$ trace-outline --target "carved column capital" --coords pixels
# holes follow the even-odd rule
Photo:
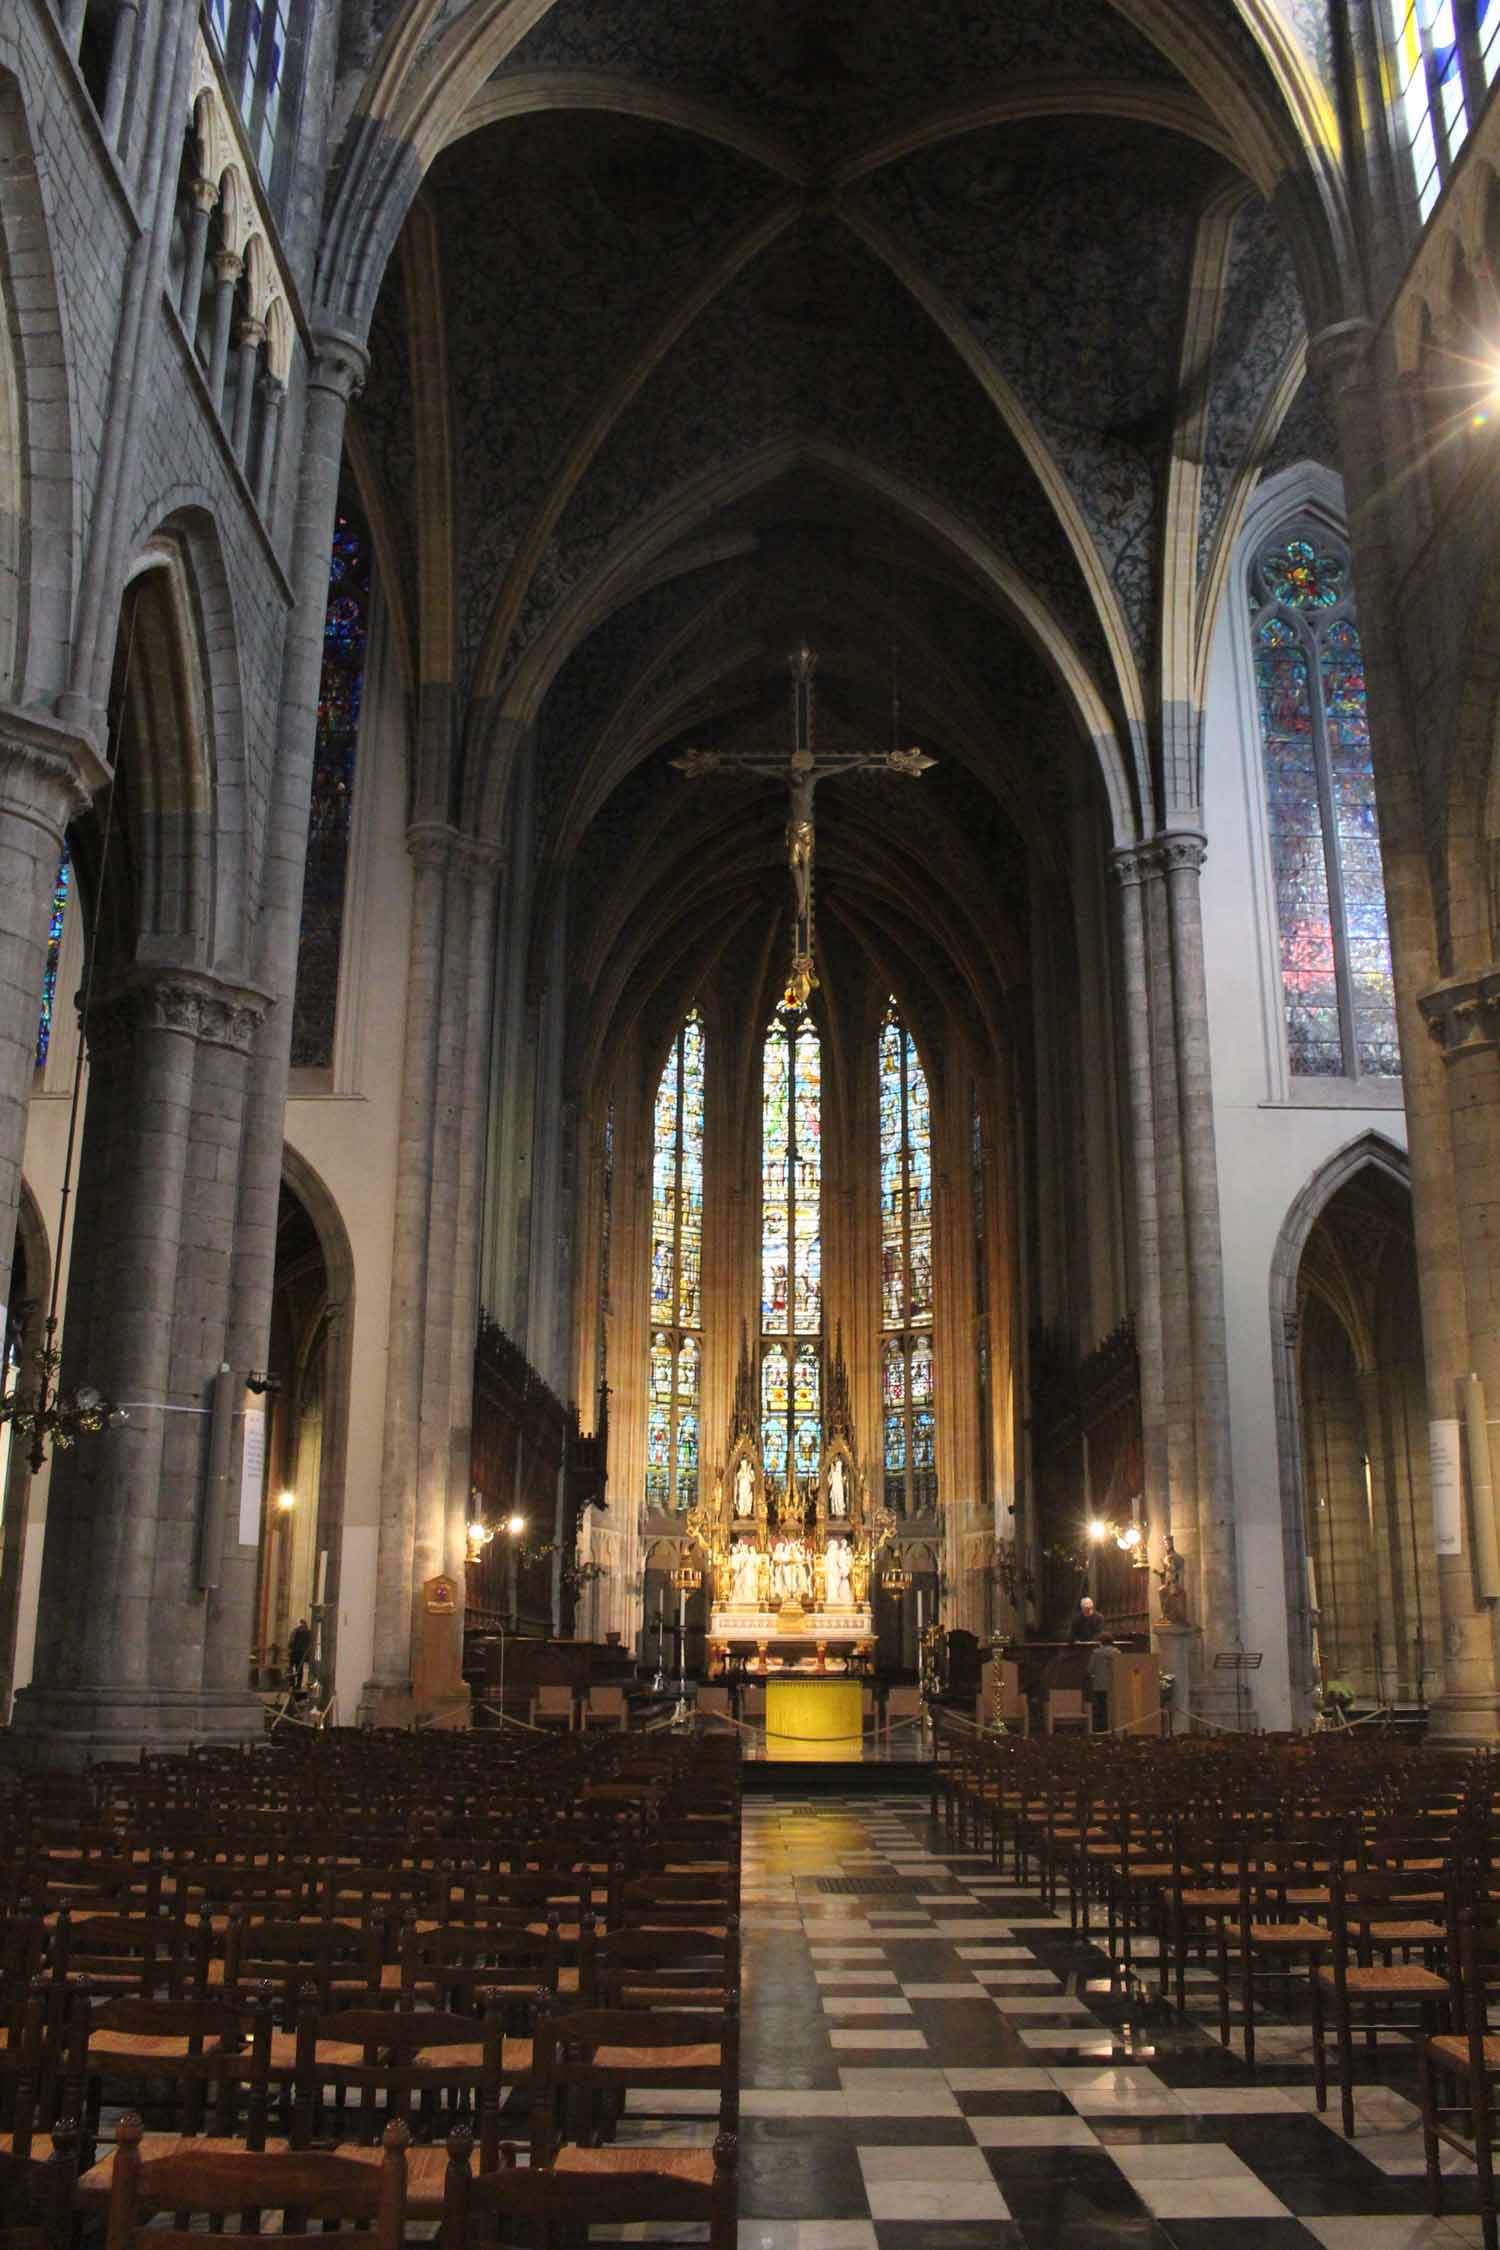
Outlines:
[[[1110,877],[1119,889],[1139,887],[1152,870],[1153,857],[1150,845],[1135,845],[1118,848],[1112,852],[1109,862]]]
[[[115,1046],[142,1030],[182,1034],[200,1044],[221,1046],[247,1054],[270,1005],[270,995],[255,988],[228,983],[204,973],[178,968],[136,967],[127,971],[91,1004],[87,1029],[90,1045],[96,1049]]]
[[[406,840],[408,853],[418,871],[444,871],[449,864],[458,840],[454,831],[442,822],[423,822],[408,828]]]
[[[93,794],[108,784],[110,769],[91,744],[82,736],[41,715],[0,707],[0,814],[31,820],[61,839],[63,828],[87,809]]]
[[[1153,849],[1159,865],[1167,875],[1189,872],[1198,874],[1207,855],[1207,839],[1202,833],[1190,830],[1168,831],[1155,839]]]
[[[1442,1050],[1448,1064],[1500,1046],[1500,967],[1492,964],[1482,970],[1446,980],[1417,1002],[1431,1036]]]
[[[308,380],[311,388],[332,393],[346,405],[362,391],[369,369],[369,356],[364,344],[348,332],[330,328],[316,328],[313,334],[313,356]]]
[[[194,208],[206,217],[210,215],[219,202],[220,192],[218,184],[205,176],[197,176],[190,183],[188,193]]]
[[[498,881],[504,875],[507,857],[501,848],[484,840],[468,836],[458,838],[455,848],[457,865],[464,876],[473,884]]]
[[[213,253],[211,263],[216,277],[221,287],[236,286],[244,271],[244,260],[236,251],[221,248]]]

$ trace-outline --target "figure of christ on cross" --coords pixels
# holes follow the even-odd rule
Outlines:
[[[865,769],[880,768],[915,778],[936,762],[917,748],[893,748],[885,753],[841,752],[818,756],[814,742],[814,677],[818,658],[805,643],[788,659],[792,681],[793,745],[787,761],[768,753],[750,752],[728,757],[713,749],[688,749],[671,762],[693,780],[721,768],[785,776],[789,792],[788,861],[792,884],[793,920],[792,964],[783,1003],[788,1009],[800,1009],[817,983],[813,949],[814,794],[818,781]]]

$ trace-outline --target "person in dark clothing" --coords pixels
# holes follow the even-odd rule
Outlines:
[[[1087,1643],[1095,1641],[1103,1630],[1102,1621],[1091,1597],[1084,1595],[1073,1618],[1069,1637],[1072,1643]]]
[[[312,1647],[312,1633],[310,1625],[304,1617],[294,1628],[289,1638],[288,1649],[292,1688],[294,1693],[300,1693],[303,1688],[305,1674]]]

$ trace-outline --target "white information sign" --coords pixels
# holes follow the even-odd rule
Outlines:
[[[1463,1491],[1460,1422],[1456,1419],[1432,1419],[1429,1425],[1432,1507],[1435,1552],[1439,1555],[1455,1555],[1463,1553]]]
[[[239,1514],[239,1543],[244,1546],[258,1546],[260,1536],[266,1445],[266,1411],[264,1405],[246,1405],[243,1415],[243,1446]]]

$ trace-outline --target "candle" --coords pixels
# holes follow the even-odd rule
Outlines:
[[[920,1585],[917,1590],[916,1604],[917,1610],[917,1630],[919,1641],[922,1632],[924,1619],[924,1590]]]
[[[315,1605],[320,1606],[324,1603],[328,1552],[324,1549],[319,1551],[314,1599]]]

